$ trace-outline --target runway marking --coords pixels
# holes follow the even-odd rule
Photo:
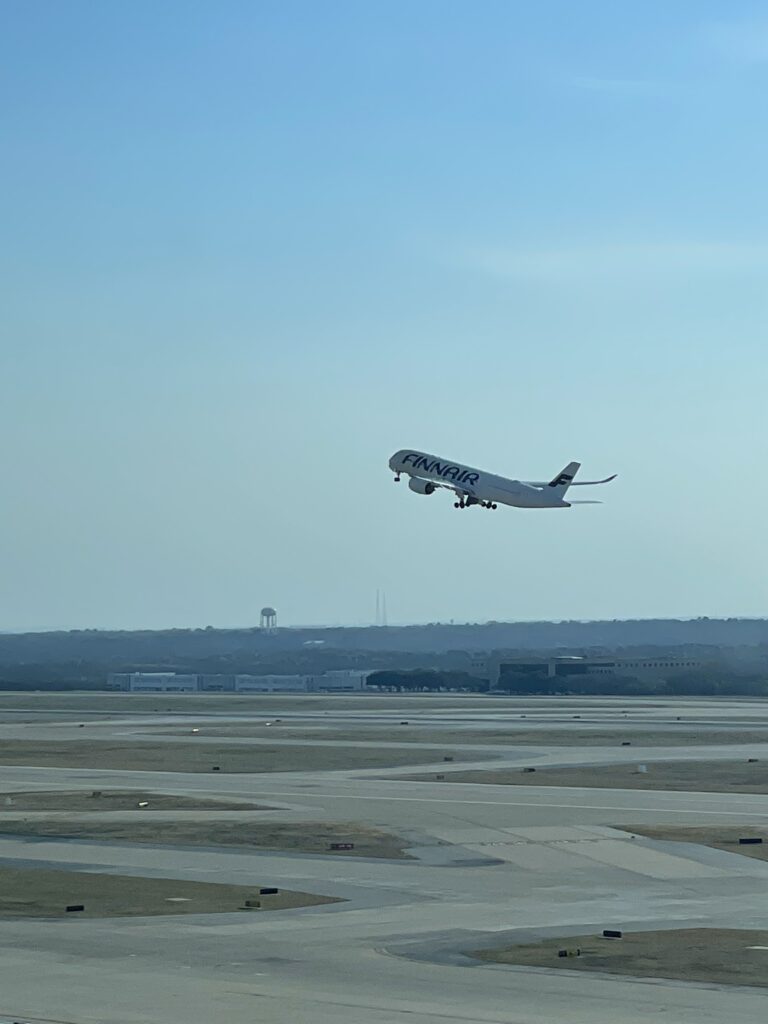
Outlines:
[[[768,811],[753,810],[748,806],[736,811],[699,809],[689,809],[678,806],[665,807],[600,804],[535,802],[535,798],[542,799],[542,793],[533,794],[528,801],[443,798],[431,796],[378,796],[367,793],[328,793],[300,790],[298,781],[297,789],[287,792],[268,790],[269,798],[285,797],[295,804],[308,799],[327,800],[338,799],[388,802],[407,802],[510,807],[526,807],[540,809],[587,809],[591,810],[653,812],[688,814],[715,814],[738,817],[747,814],[757,817],[768,817]],[[70,772],[75,774],[73,781],[87,774],[102,776],[158,775],[164,777],[165,786],[156,787],[164,792],[179,790],[214,794],[222,799],[238,796],[266,799],[267,795],[259,792],[258,785],[268,786],[268,777],[258,772],[258,784],[244,792],[242,783],[230,790],[200,786],[178,786],[178,776],[188,781],[191,773],[181,773],[124,769],[74,769],[49,766],[32,766],[4,765],[5,769],[55,772],[61,777]],[[768,794],[734,794],[688,791],[677,791],[681,797],[690,797],[696,799],[721,798],[733,805],[734,799],[755,797],[768,800]],[[598,787],[526,787],[529,792],[534,789],[559,790],[578,790],[590,788],[600,791]],[[663,791],[645,790],[620,790],[624,793],[653,795]],[[416,782],[409,785],[433,785]],[[16,785],[20,782],[8,780],[9,784]],[[291,807],[277,810],[290,812]],[[368,779],[360,778],[358,782],[365,783]],[[25,785],[39,785],[30,781]],[[315,781],[312,786],[323,784]],[[602,792],[616,792],[610,789]]]
[[[475,804],[499,806],[528,806],[562,808],[607,809],[626,809],[607,805],[592,805],[573,802],[562,804],[549,802],[535,803],[533,794],[529,801],[464,799],[427,796],[411,797],[395,795],[387,796],[376,796],[369,794],[308,792],[298,787],[304,783],[297,783],[295,790],[284,792],[269,790],[269,796],[291,797],[294,801],[309,798],[347,799],[412,802],[430,802],[450,804]],[[249,787],[246,794],[240,787],[225,790],[203,786],[173,786],[178,776],[189,779],[191,773],[176,773],[159,771],[87,769],[58,769],[47,766],[9,766],[2,766],[26,771],[30,770],[62,773],[75,771],[78,775],[89,773],[99,775],[159,775],[167,778],[167,784],[162,791],[178,788],[185,791],[216,794],[222,799],[231,798],[236,794],[252,798],[261,795]],[[687,796],[699,799],[715,798],[728,799],[731,804],[735,798],[762,798],[768,800],[768,794],[730,794],[702,791],[681,791],[676,791],[681,796]],[[525,787],[529,792],[535,789],[575,791],[585,789],[593,789],[605,792],[620,792],[652,795],[663,791],[651,790],[602,790],[598,787]],[[661,810],[666,808],[654,808],[630,807],[631,810]],[[258,783],[267,785],[268,779],[259,773]],[[672,811],[694,813],[675,806],[666,809]],[[30,780],[26,785],[49,785],[49,782],[37,783]],[[737,814],[741,812],[719,811],[710,813]],[[8,784],[17,785],[13,780],[8,780]],[[319,782],[313,782],[312,787],[318,786]],[[361,777],[360,782],[369,781]],[[535,795],[540,799],[542,792]]]
[[[768,817],[768,811],[751,811],[747,809],[740,811],[700,810],[690,810],[678,807],[637,807],[624,805],[614,806],[605,804],[595,805],[574,803],[560,804],[550,803],[536,804],[531,801],[446,800],[441,798],[427,797],[374,796],[367,794],[329,794],[285,793],[270,791],[270,797],[292,797],[295,801],[315,797],[319,799],[339,799],[373,801],[418,802],[440,803],[448,805],[459,804],[526,807],[534,807],[538,809],[579,809],[645,811],[657,811],[687,814],[718,814],[726,816],[738,816],[747,813],[757,816]]]

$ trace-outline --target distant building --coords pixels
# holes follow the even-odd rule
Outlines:
[[[108,678],[109,688],[129,692],[196,692],[276,693],[339,692],[352,692],[364,690],[369,671],[352,670],[345,669],[310,675],[286,674],[253,675],[247,674],[219,674],[133,673],[113,673]]]
[[[474,653],[467,656],[469,660],[467,669],[468,673],[474,677],[486,680],[490,679],[491,669],[491,664],[488,655]]]
[[[313,692],[338,692],[361,691],[365,688],[367,679],[371,672],[354,669],[344,669],[342,670],[333,670],[320,674],[307,677],[309,682],[308,689]]]
[[[244,693],[307,692],[306,677],[299,675],[253,675],[242,674],[234,676],[234,690],[238,693]]]
[[[313,675],[240,675],[235,677],[235,692],[341,692],[360,691],[364,689],[366,680],[370,672],[355,670],[337,670]]]
[[[193,692],[198,690],[198,676],[191,674],[162,673],[136,673],[114,674],[110,675],[108,682],[112,688],[132,692]]]
[[[203,674],[198,676],[199,689],[204,692],[234,692],[236,676],[233,674]]]
[[[498,663],[496,671],[492,674],[495,679],[494,686],[503,686],[504,676],[544,674],[548,678],[582,675],[614,675],[645,679],[652,679],[701,668],[705,663],[693,657],[660,656],[640,658],[561,656],[554,657],[506,659]]]
[[[706,666],[707,662],[695,657],[677,657],[624,658],[616,660],[615,673],[640,678],[663,676],[700,669]]]

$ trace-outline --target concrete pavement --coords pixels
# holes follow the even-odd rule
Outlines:
[[[643,1024],[661,1019],[688,1024],[752,1021],[764,1012],[767,991],[505,967],[468,960],[461,954],[513,935],[581,933],[608,927],[718,926],[768,928],[768,863],[716,850],[633,837],[620,826],[635,823],[743,823],[768,821],[768,796],[404,782],[397,777],[421,769],[216,775],[0,766],[0,790],[121,788],[254,799],[277,810],[246,813],[269,820],[354,821],[403,832],[413,844],[414,861],[337,859],[332,856],[0,837],[0,863],[131,873],[178,878],[269,884],[342,896],[347,903],[268,914],[134,919],[0,922],[0,1018],[107,1024],[195,1024],[216,1020],[270,1024],[531,1024],[535,1022],[578,1024]],[[607,748],[504,747],[501,763],[519,764],[535,755],[549,765],[677,758],[716,760],[745,753],[722,747]],[[681,713],[714,726],[768,724],[768,704],[656,702],[637,711],[669,726]],[[614,722],[632,702],[589,701],[589,713]],[[355,724],[365,742],[363,711],[333,712],[339,727]],[[63,722],[43,726],[45,737],[67,739],[77,728]],[[499,725],[484,705],[464,702],[460,712]],[[138,741],[155,722],[148,714],[129,723]],[[513,728],[522,726],[511,703],[504,720]],[[449,708],[423,712],[438,720],[451,713]],[[124,739],[126,721],[104,725],[119,730]],[[207,819],[227,812],[193,812]],[[576,730],[590,723],[571,719]]]

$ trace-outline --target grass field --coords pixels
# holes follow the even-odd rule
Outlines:
[[[465,701],[485,708],[511,708],[508,698],[490,698],[469,694],[436,695],[424,694],[377,694],[362,693],[350,696],[337,694],[275,694],[167,693],[147,694],[94,691],[90,692],[9,692],[0,692],[0,715],[3,710],[27,709],[71,712],[82,711],[126,714],[154,712],[192,714],[197,713],[259,713],[281,708],[295,712],[325,710],[359,710],[364,713],[373,710],[392,710],[404,705],[413,711],[460,708]],[[559,707],[559,702],[547,701],[547,707]]]
[[[333,724],[297,727],[286,722],[274,722],[270,725],[241,723],[220,724],[207,720],[179,727],[173,726],[149,727],[142,732],[176,736],[188,734],[193,727],[199,729],[199,734],[209,737],[252,738],[271,738],[341,742],[350,741],[420,743],[441,744],[450,749],[455,744],[598,746],[618,746],[627,741],[634,746],[671,746],[768,743],[768,730],[747,729],[685,731],[674,725],[666,729],[655,727],[644,730],[624,730],[614,727],[600,729],[575,727],[555,728],[531,727],[525,730],[513,723],[507,728],[454,730],[420,725],[416,721],[407,725],[395,724],[386,729],[362,723],[353,730],[348,727],[335,728]]]
[[[593,935],[571,936],[505,948],[476,951],[473,955],[488,962],[586,972],[594,972],[720,984],[733,984],[765,987],[768,983],[768,930],[702,929],[665,930],[631,933],[620,939],[606,939]],[[581,949],[581,956],[558,957],[559,949]]]
[[[261,901],[261,910],[276,910],[336,902],[334,898],[293,891],[284,891],[272,896],[259,896],[259,886],[245,886],[69,871],[0,867],[0,918],[41,918],[61,917],[76,921],[85,917],[107,917],[213,913],[231,913],[243,907],[245,899]],[[79,904],[85,905],[85,912],[66,913],[65,906]]]
[[[214,821],[152,821],[145,819],[136,821],[102,822],[55,819],[32,819],[2,822],[0,815],[0,835],[71,838],[175,845],[230,846],[307,853],[322,853],[342,857],[358,856],[394,859],[407,859],[407,843],[399,837],[376,829],[354,824],[318,822],[285,823]],[[353,851],[330,851],[331,843],[354,843]]]
[[[210,772],[216,765],[222,772],[247,773],[375,768],[429,763],[440,759],[441,755],[433,750],[412,749],[356,748],[343,746],[243,746],[224,744],[165,742],[159,737],[157,741],[115,742],[111,740],[28,741],[20,740],[3,740],[0,744],[0,764],[119,770],[182,772]]]
[[[761,860],[768,860],[768,826],[762,827],[752,825],[706,826],[678,826],[620,825],[621,830],[654,839],[681,842],[688,842],[711,847]],[[739,838],[759,838],[764,841],[759,844],[739,844]]]
[[[141,813],[166,810],[260,810],[269,808],[248,801],[222,800],[180,796],[149,792],[121,790],[97,790],[93,791],[40,791],[0,793],[0,827],[2,823],[3,811],[73,811],[106,812],[125,810],[138,810],[138,803],[147,803],[146,807],[140,809]]]
[[[647,773],[638,773],[638,763],[548,768],[536,767],[534,772],[525,772],[522,768],[492,770],[478,769],[445,773],[445,783],[477,783],[493,785],[515,785],[569,787],[751,793],[768,793],[768,760],[749,764],[746,760],[734,761],[707,761],[647,762]],[[433,781],[434,774],[408,777],[413,781]]]

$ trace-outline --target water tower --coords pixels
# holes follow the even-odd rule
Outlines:
[[[265,607],[261,609],[260,618],[260,625],[261,629],[269,633],[275,633],[277,626],[277,613],[275,609],[271,607]]]

